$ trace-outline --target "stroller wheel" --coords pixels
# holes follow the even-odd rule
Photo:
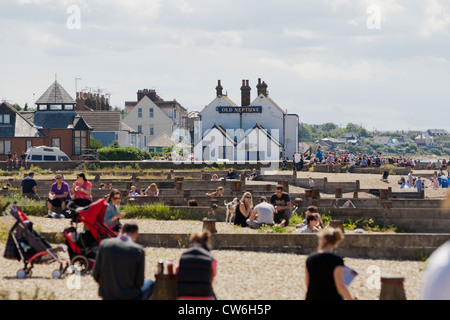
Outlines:
[[[52,272],[52,278],[56,279],[60,279],[61,277],[61,271],[56,269]]]
[[[27,275],[25,270],[23,269],[21,269],[17,271],[16,275],[18,279],[24,279],[26,276]]]
[[[89,261],[86,257],[81,255],[78,255],[73,258],[72,257],[71,263],[73,270],[77,273],[85,274],[89,269]]]

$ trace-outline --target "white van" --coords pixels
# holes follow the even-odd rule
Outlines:
[[[66,161],[70,161],[70,158],[63,152],[57,148],[53,147],[40,146],[38,147],[29,148],[26,153],[27,157],[26,158],[28,162],[37,162]]]

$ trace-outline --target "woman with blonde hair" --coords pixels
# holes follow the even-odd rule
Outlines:
[[[305,279],[307,290],[306,300],[353,300],[353,299],[344,281],[344,262],[342,258],[334,254],[333,251],[343,239],[344,237],[340,229],[328,228],[318,234],[318,252],[311,254],[306,261],[306,266]]]
[[[145,190],[145,194],[150,197],[158,197],[159,195],[159,189],[158,189],[156,184],[154,183],[153,183]]]
[[[214,278],[217,272],[217,262],[210,252],[210,241],[211,235],[209,231],[205,230],[202,232],[191,235],[190,240],[190,248],[183,253],[180,259],[178,268],[177,269],[177,286],[178,300],[214,300],[216,299],[212,284]]]
[[[250,216],[252,212],[253,205],[252,198],[252,194],[249,192],[245,192],[242,197],[238,206],[236,206],[235,213],[235,218],[234,225],[235,225],[243,227],[248,227],[247,220]]]

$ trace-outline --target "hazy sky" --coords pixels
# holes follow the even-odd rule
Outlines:
[[[444,128],[450,130],[450,1],[438,0],[220,0],[0,0],[0,98],[24,105],[27,101],[30,105],[50,86],[57,72],[59,82],[75,97],[75,78],[79,76],[78,88],[100,88],[110,92],[112,105],[123,107],[126,100],[135,100],[137,89],[154,88],[166,100],[176,99],[189,110],[200,110],[214,99],[217,80],[221,79],[228,96],[239,104],[241,79],[249,79],[255,98],[257,78],[262,78],[269,86],[270,96],[284,109],[299,114],[301,122],[321,124],[330,121],[343,125],[349,122],[361,124],[371,130]]]

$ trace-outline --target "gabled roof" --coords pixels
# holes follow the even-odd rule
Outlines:
[[[49,104],[76,104],[76,102],[59,83],[55,80],[55,81],[44,93],[36,102],[37,105],[44,104],[44,105]]]
[[[164,131],[161,134],[147,144],[148,149],[149,148],[162,147],[170,147],[179,143],[176,139],[173,139],[171,135]]]
[[[266,136],[272,141],[276,144],[281,147],[283,145],[269,133],[267,129],[266,129],[262,126],[260,124],[256,123],[256,125],[252,128],[254,129],[246,130],[248,131],[244,134],[244,138],[241,141],[245,140],[245,136],[246,137],[251,134],[254,130],[258,130],[264,134]]]
[[[225,129],[221,126],[217,124],[214,124],[214,125],[212,128],[205,132],[204,137],[209,134],[212,130],[216,129],[217,130],[228,140],[234,145],[236,145],[236,143],[233,137],[227,133]]]
[[[120,127],[120,131],[126,131],[132,133],[136,133],[137,131],[132,128],[122,121],[121,122]]]
[[[114,132],[121,131],[121,115],[120,111],[77,111],[78,115],[82,117],[89,126],[95,131],[99,131]]]
[[[387,145],[391,139],[391,137],[387,136],[375,136],[373,139],[374,143],[382,144]]]

